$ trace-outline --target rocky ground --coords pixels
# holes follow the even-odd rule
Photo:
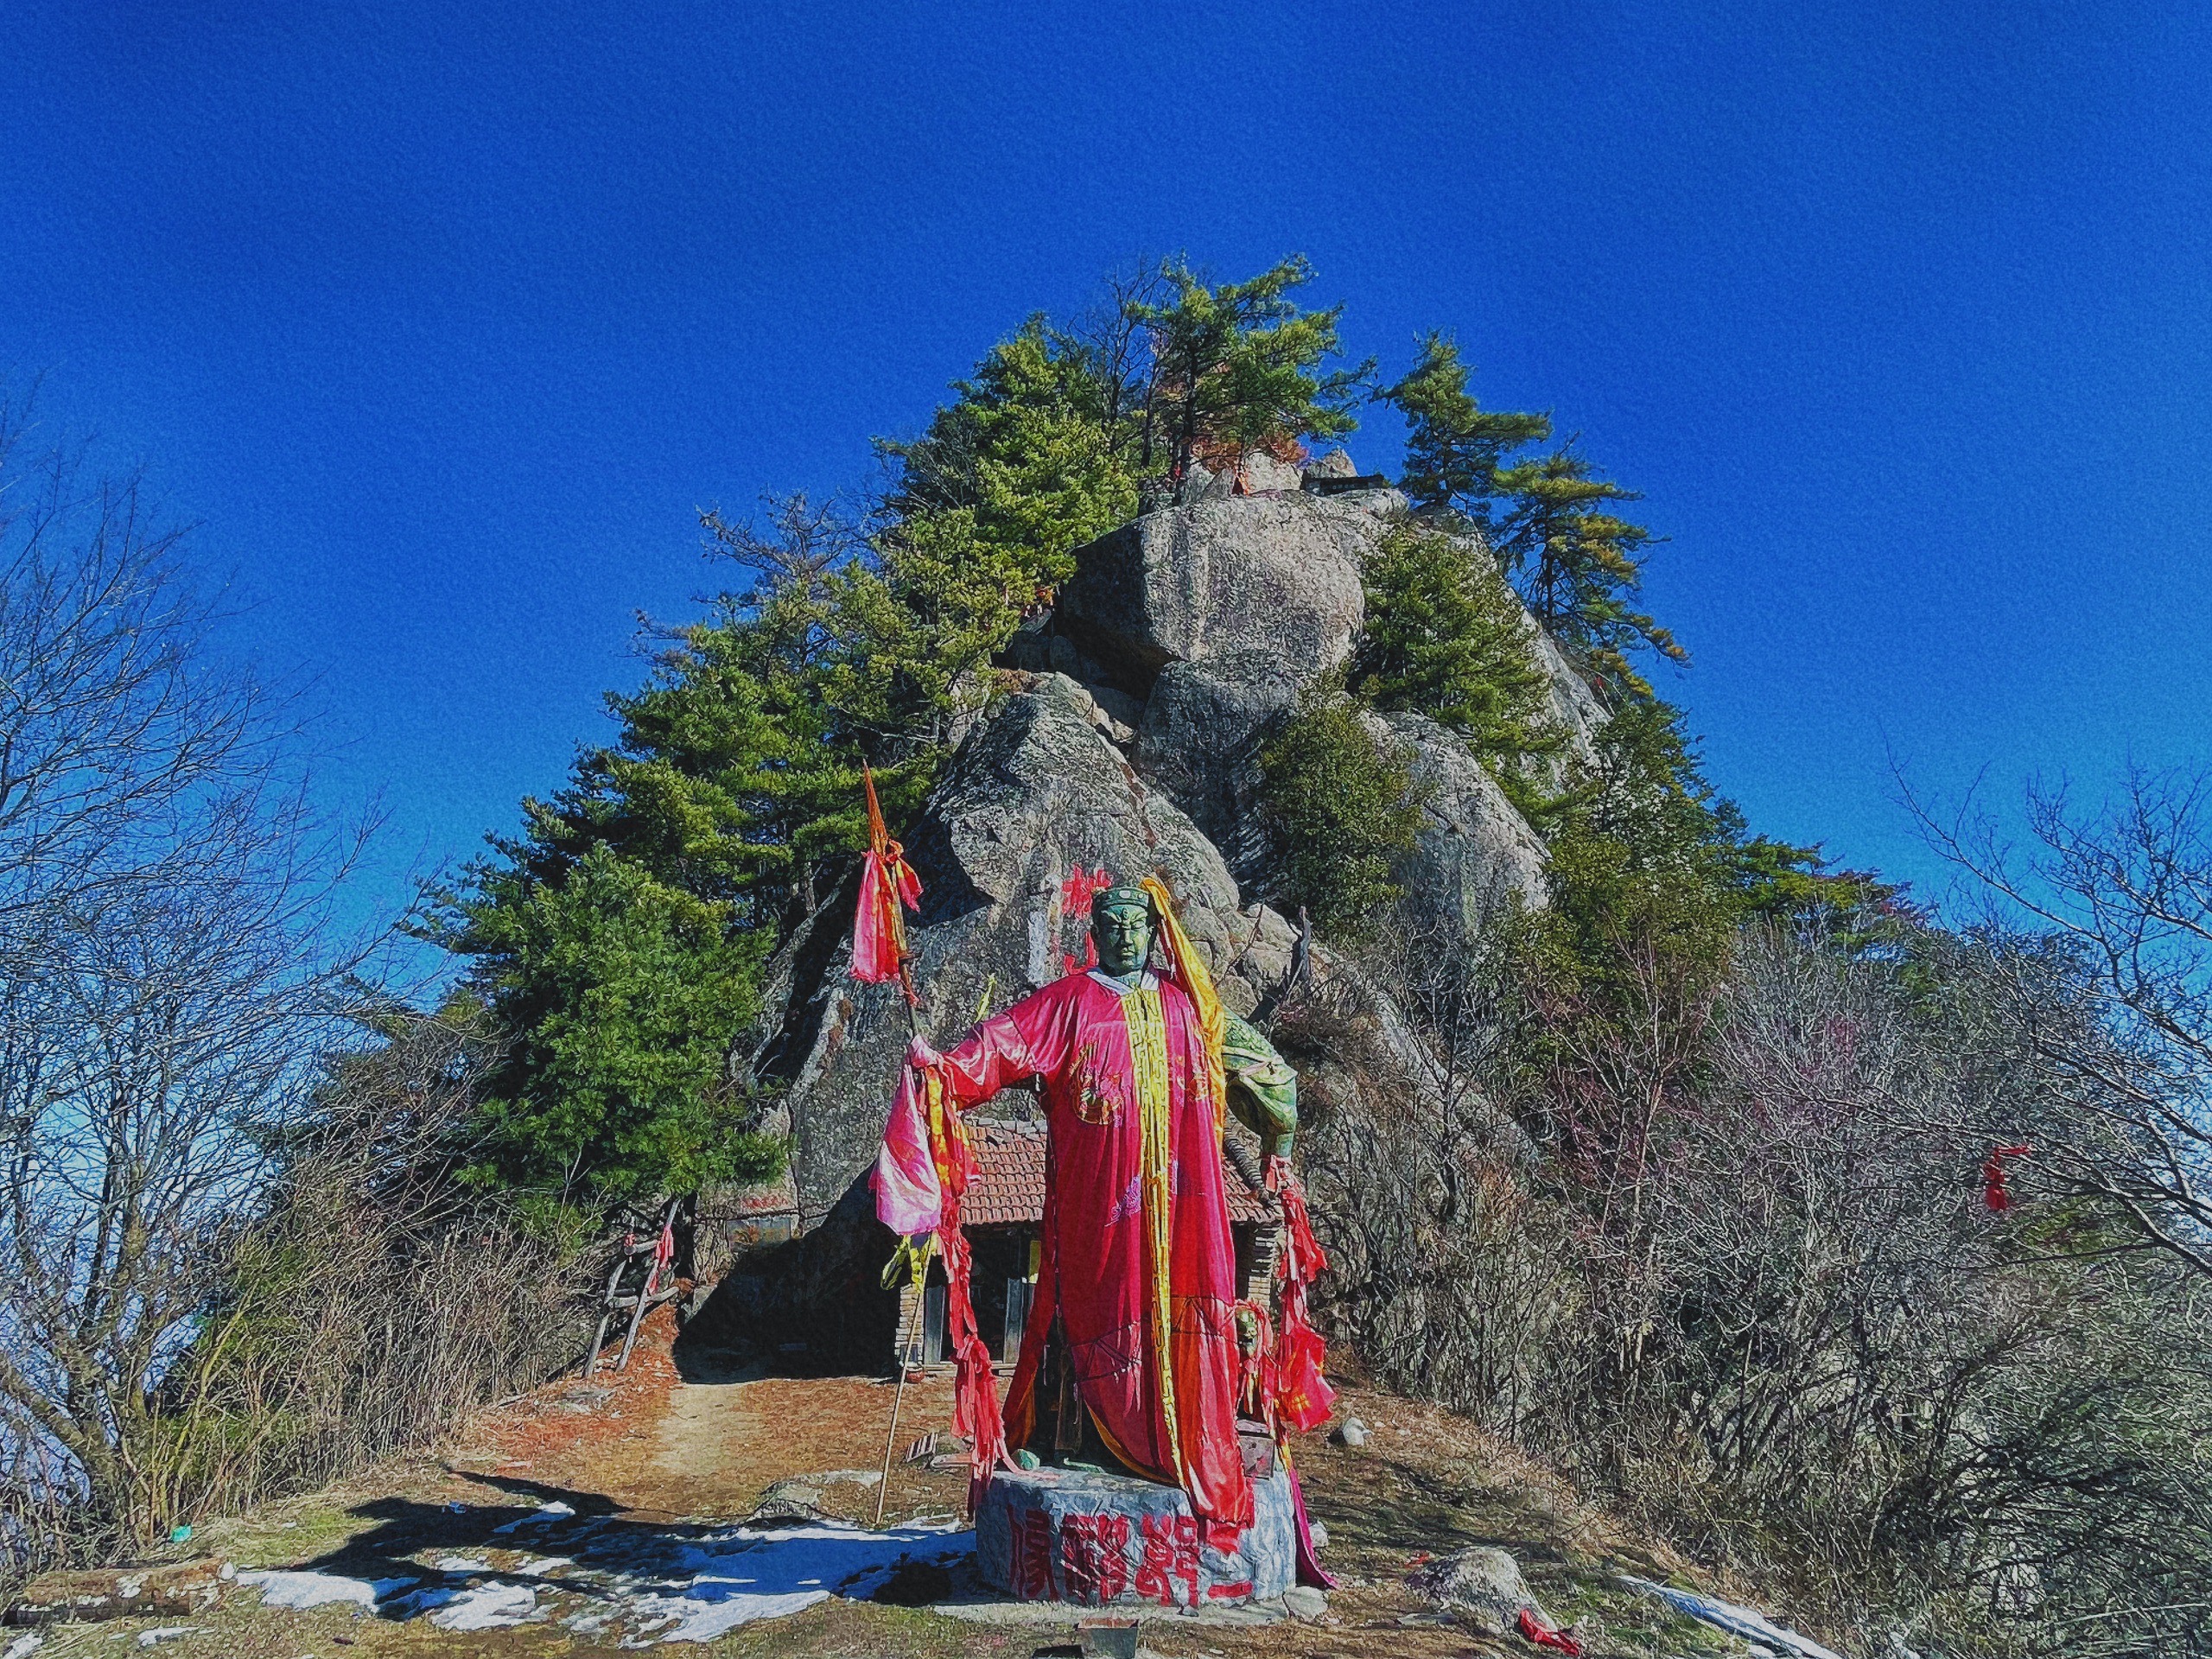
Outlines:
[[[1030,1655],[1075,1650],[1072,1622],[995,1621],[928,1605],[983,1599],[963,1580],[963,1468],[894,1465],[881,1530],[872,1528],[892,1386],[872,1377],[772,1376],[669,1346],[665,1329],[620,1379],[554,1384],[484,1418],[442,1454],[405,1459],[334,1488],[203,1528],[191,1548],[236,1568],[219,1602],[193,1612],[45,1626],[41,1642],[0,1632],[0,1656],[111,1655],[155,1647],[188,1659],[365,1659],[378,1655],[610,1655],[650,1646],[718,1655]],[[1542,1611],[1593,1656],[1749,1653],[1746,1644],[1618,1585],[1618,1573],[1688,1583],[1682,1562],[1638,1544],[1541,1470],[1438,1410],[1354,1387],[1343,1403],[1368,1431],[1357,1447],[1311,1436],[1300,1451],[1308,1496],[1330,1538],[1325,1560],[1343,1581],[1318,1617],[1233,1624],[1164,1613],[1144,1622],[1145,1649],[1165,1656],[1389,1655],[1394,1659],[1538,1651],[1477,1611],[1439,1603],[1420,1586],[1458,1552],[1487,1545],[1510,1552]],[[950,1385],[935,1378],[906,1391],[900,1445],[948,1421]]]

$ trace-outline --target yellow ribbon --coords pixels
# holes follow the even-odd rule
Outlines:
[[[1152,898],[1160,919],[1160,934],[1173,975],[1192,1000],[1198,1018],[1217,1130],[1225,1129],[1225,1075],[1224,1056],[1226,1031],[1226,1014],[1205,963],[1175,917],[1169,889],[1156,877],[1145,877],[1140,885]]]

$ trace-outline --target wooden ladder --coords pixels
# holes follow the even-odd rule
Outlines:
[[[625,1370],[645,1315],[651,1308],[676,1297],[680,1292],[670,1271],[674,1255],[673,1226],[678,1202],[671,1198],[664,1211],[658,1236],[642,1241],[633,1233],[625,1235],[607,1282],[601,1315],[583,1367],[582,1378],[588,1382],[595,1372],[610,1325],[619,1312],[627,1309],[630,1317],[614,1369],[618,1372]],[[624,1289],[623,1281],[634,1267],[643,1263],[643,1278],[631,1289]]]

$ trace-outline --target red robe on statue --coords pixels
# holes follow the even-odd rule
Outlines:
[[[1238,1357],[1231,1313],[1237,1292],[1221,1146],[1224,1103],[1215,1097],[1195,1005],[1179,984],[1147,973],[1133,991],[1095,972],[1072,974],[984,1023],[943,1058],[946,1096],[964,1109],[1028,1079],[1042,1078],[1049,1125],[1041,1270],[1004,1414],[1009,1442],[1018,1446],[1030,1434],[1035,1374],[1056,1307],[1084,1401],[1107,1445],[1130,1467],[1186,1491],[1197,1515],[1230,1533],[1250,1523],[1254,1507],[1235,1432]]]

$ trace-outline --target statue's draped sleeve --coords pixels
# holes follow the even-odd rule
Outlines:
[[[1226,1016],[1224,1050],[1228,1103],[1238,1118],[1260,1136],[1268,1154],[1287,1155],[1298,1124],[1297,1080],[1295,1071],[1258,1029],[1232,1012]]]
[[[944,1055],[944,1076],[949,1096],[963,1109],[987,1102],[1007,1088],[1058,1072],[1065,1064],[1074,1038],[1077,1000],[1064,991],[1065,981],[1037,993],[975,1027],[962,1042]]]
[[[910,1236],[936,1230],[944,1206],[944,1176],[933,1153],[931,1122],[933,1099],[963,1111],[988,1100],[1004,1089],[1054,1071],[1066,1058],[1075,1023],[1075,1001],[1065,979],[974,1028],[960,1044],[922,1072],[911,1065],[902,1069],[872,1182],[879,1219],[896,1232]]]

